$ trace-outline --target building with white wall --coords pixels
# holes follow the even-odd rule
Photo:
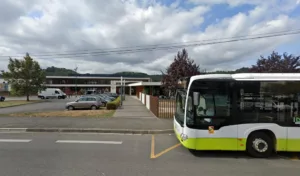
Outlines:
[[[47,76],[46,79],[46,87],[53,88],[59,88],[65,92],[71,94],[77,91],[77,92],[82,90],[84,91],[91,90],[95,90],[101,92],[106,91],[114,93],[119,93],[119,90],[121,86],[121,77],[107,74],[89,74],[87,75],[65,76]],[[132,83],[141,82],[151,82],[151,78],[149,77],[125,77],[127,76],[123,77],[123,82],[125,82],[125,93],[128,94],[130,92],[128,84]]]

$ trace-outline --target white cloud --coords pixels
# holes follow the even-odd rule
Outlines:
[[[277,0],[264,1],[258,0],[188,0],[195,4],[193,8],[186,9],[180,6],[180,0],[175,1],[169,6],[150,0],[91,0],[87,1],[77,0],[67,0],[63,1],[55,0],[30,0],[26,1],[18,0],[3,0],[0,9],[0,55],[16,55],[25,53],[38,54],[49,52],[47,56],[35,57],[43,67],[51,66],[64,67],[74,69],[76,64],[81,72],[100,73],[110,73],[120,71],[138,71],[150,73],[158,73],[169,65],[178,49],[151,51],[127,54],[116,54],[92,56],[74,55],[70,57],[57,56],[53,55],[63,51],[78,52],[91,52],[91,50],[102,49],[172,43],[178,43],[186,41],[197,41],[274,32],[300,28],[299,17],[290,17],[289,12],[296,8],[295,0],[285,0],[284,2]],[[274,49],[294,41],[299,40],[299,36],[286,36],[282,37],[213,45],[209,45],[187,48],[190,56],[203,68],[210,70],[221,69],[233,69],[243,63],[250,58],[256,59],[259,55],[267,53]],[[219,12],[212,11],[212,4],[227,3],[232,7],[236,7],[242,4],[251,4],[256,7],[248,12],[241,12],[223,19],[219,17],[210,22],[206,15]],[[7,57],[0,57],[0,70],[5,69],[8,59]],[[34,18],[28,15],[39,11],[39,16]]]

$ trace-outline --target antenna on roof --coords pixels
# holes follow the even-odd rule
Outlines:
[[[75,65],[75,67],[74,71],[77,72],[78,68],[76,63]]]

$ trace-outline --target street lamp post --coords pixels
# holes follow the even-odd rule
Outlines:
[[[76,75],[75,82],[75,95],[77,98],[77,78],[78,74],[77,73],[78,68],[77,66],[74,70]]]
[[[124,91],[123,92],[123,97],[125,101],[125,91],[126,93],[125,84],[126,80],[124,79],[123,83],[123,87]]]
[[[120,89],[120,96],[121,94],[120,101],[121,99],[120,104],[122,108],[123,99],[122,94],[123,94],[122,85],[122,83],[123,79],[121,75],[121,81],[120,86],[121,84],[119,91]]]

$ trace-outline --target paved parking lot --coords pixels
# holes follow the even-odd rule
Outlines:
[[[43,111],[60,110],[64,110],[65,108],[65,104],[70,101],[73,101],[77,98],[75,97],[70,97],[72,98],[60,99],[49,99],[45,100],[45,102],[30,104],[20,106],[4,108],[1,108],[0,113],[1,114],[5,114],[23,112],[28,112]],[[10,97],[6,99],[6,101],[13,100],[26,100],[26,97]],[[30,97],[30,100],[38,100],[38,98],[36,97]]]
[[[259,159],[247,157],[244,153],[226,153],[204,152],[194,155],[184,148],[179,145],[174,135],[154,135],[155,144],[153,145],[153,137],[150,135],[124,135],[102,134],[32,133],[0,133],[0,148],[1,154],[0,163],[0,167],[2,175],[28,175],[32,176],[39,175],[64,175],[68,176],[85,175],[103,175],[107,176],[124,175],[143,175],[156,176],[160,175],[167,176],[205,175],[212,176],[257,176],[268,175],[277,176],[285,175],[294,176],[299,175],[300,165],[300,161],[277,156],[267,159]],[[154,148],[155,158],[151,157]]]

